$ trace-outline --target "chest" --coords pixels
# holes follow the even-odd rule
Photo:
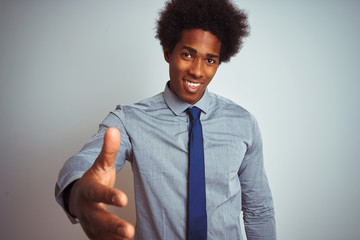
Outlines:
[[[174,176],[187,174],[188,166],[189,121],[186,115],[184,117],[168,118],[156,117],[131,119],[131,125],[127,125],[127,129],[130,139],[132,147],[132,160],[144,175],[150,175],[150,178],[155,178],[161,174],[168,173]],[[219,177],[231,173],[236,174],[242,162],[242,160],[246,152],[249,140],[247,126],[236,119],[220,118],[202,119],[203,138],[206,176]]]

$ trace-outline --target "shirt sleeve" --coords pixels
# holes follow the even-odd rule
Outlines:
[[[79,153],[76,154],[67,160],[59,173],[57,182],[55,188],[55,196],[56,200],[65,211],[71,222],[75,223],[79,221],[73,218],[65,209],[63,195],[65,189],[69,184],[78,179],[90,168],[100,153],[102,148],[104,135],[106,131],[109,127],[116,127],[120,130],[121,140],[119,151],[116,157],[115,163],[117,171],[121,169],[125,163],[125,159],[129,159],[131,150],[131,146],[125,126],[125,116],[121,106],[118,106],[116,110],[110,113],[99,126],[99,130],[84,146]]]
[[[251,140],[239,171],[239,175],[242,191],[242,208],[246,235],[248,240],[276,240],[276,228],[273,203],[272,196],[269,185],[264,168],[263,158],[262,141],[260,131],[256,120],[252,115],[251,134]]]

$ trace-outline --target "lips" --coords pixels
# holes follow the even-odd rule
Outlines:
[[[199,87],[200,85],[200,83],[196,83],[185,80],[185,84],[193,88]]]
[[[200,87],[201,85],[201,83],[198,83],[192,82],[188,80],[185,80],[184,78],[184,84],[185,82],[184,86],[186,90],[187,91],[191,93],[196,93]]]

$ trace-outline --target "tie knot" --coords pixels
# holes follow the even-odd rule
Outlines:
[[[201,112],[201,110],[200,109],[196,107],[191,107],[193,108],[188,108],[187,112],[188,112],[191,122],[193,120],[199,120]]]

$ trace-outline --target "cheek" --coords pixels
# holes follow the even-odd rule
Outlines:
[[[216,73],[216,69],[214,70],[212,69],[208,71],[207,74],[208,82],[210,82],[212,80]]]
[[[172,66],[170,70],[171,78],[175,78],[172,80],[174,80],[178,81],[182,79],[182,77],[184,74],[185,70],[179,66],[177,65],[173,66]]]

